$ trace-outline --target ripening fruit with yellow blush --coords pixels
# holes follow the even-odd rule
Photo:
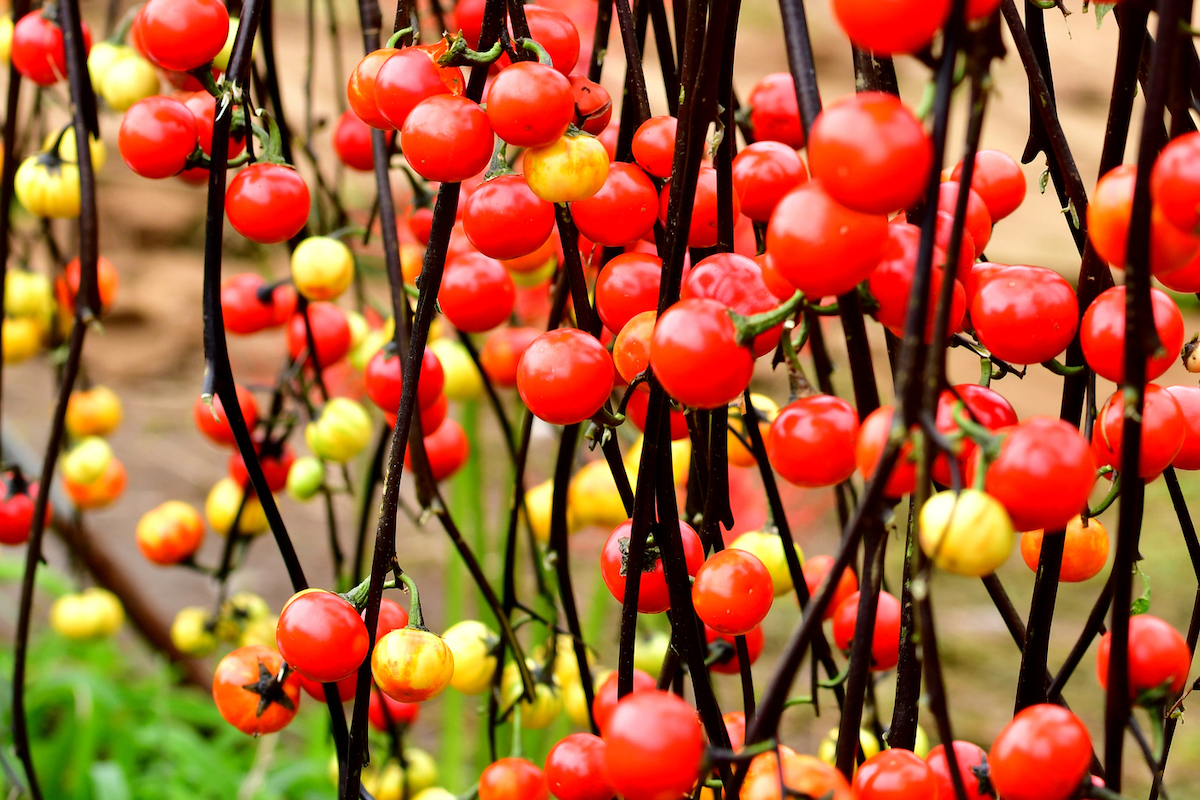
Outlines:
[[[340,240],[322,236],[313,236],[305,239],[298,244],[291,257],[291,272],[295,289],[310,301],[324,301],[336,299],[350,286],[354,275],[354,257],[349,248]]]
[[[1014,533],[1011,519],[1001,503],[986,492],[966,488],[959,493],[949,490],[937,493],[926,502],[919,514],[919,540],[923,551],[939,569],[968,577],[983,577],[993,572],[1007,560],[1014,543]]]
[[[778,534],[759,531],[743,533],[729,547],[747,551],[758,557],[766,568],[772,580],[776,597],[783,596],[793,591],[793,584],[782,540]],[[792,543],[799,563],[803,563],[803,552],[798,544]]]
[[[742,416],[738,409],[731,408],[728,415],[727,452],[729,464],[741,467],[752,467],[758,464],[752,452],[741,440],[750,441],[746,435]],[[751,398],[754,408],[760,419],[759,424],[760,435],[765,438],[772,422],[779,414],[779,407],[771,398],[758,394],[752,394]]]
[[[390,631],[377,641],[371,656],[371,669],[376,683],[384,693],[393,699],[408,703],[423,702],[439,695],[450,685],[454,670],[454,657],[448,645],[436,634],[414,627],[406,627]]]
[[[123,418],[123,409],[121,401],[115,392],[104,386],[96,386],[88,390],[76,390],[70,395],[66,411],[65,427],[71,438],[81,438],[89,436],[107,437],[118,428]]]
[[[499,639],[484,623],[476,620],[464,620],[452,626],[443,633],[443,640],[453,654],[453,673],[450,685],[456,690],[469,695],[480,695],[490,687],[497,660],[491,651]]]
[[[220,535],[228,535],[237,518],[237,531],[240,536],[256,536],[266,531],[269,525],[261,504],[257,497],[248,497],[239,517],[237,512],[242,505],[243,489],[233,478],[227,477],[218,481],[210,491],[205,504],[205,517],[211,527]]]
[[[1059,578],[1062,582],[1082,582],[1094,577],[1103,569],[1107,561],[1110,545],[1107,530],[1097,519],[1091,517],[1085,525],[1078,514],[1067,524],[1064,534],[1063,555]],[[1039,564],[1044,531],[1036,530],[1021,534],[1020,549],[1025,562],[1036,574]]]

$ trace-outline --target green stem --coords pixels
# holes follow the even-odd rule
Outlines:
[[[552,60],[545,48],[533,40],[528,38],[523,38],[516,41],[519,46],[536,54],[538,59],[538,63],[547,66],[553,66]]]
[[[404,584],[410,595],[410,602],[409,627],[421,630],[427,630],[424,624],[418,590],[415,581],[406,573],[401,572],[399,575],[400,581]]]
[[[401,29],[395,32],[387,41],[385,45],[385,49],[395,49],[401,38],[411,35],[414,29],[410,26]]]
[[[438,60],[438,64],[442,66],[462,66],[489,65],[496,61],[503,53],[502,46],[498,40],[488,51],[477,51],[470,48],[462,37],[456,35],[451,37],[451,43],[449,48]]]
[[[1108,494],[1103,499],[1098,506],[1089,509],[1088,513],[1089,517],[1093,517],[1102,513],[1110,507],[1120,495],[1121,487],[1121,477],[1118,473],[1114,478]]]
[[[1055,359],[1051,359],[1042,363],[1043,366],[1055,374],[1066,377],[1081,374],[1087,368],[1084,365],[1070,366],[1063,364]]]
[[[777,307],[768,311],[757,314],[746,316],[730,310],[726,312],[736,327],[739,344],[747,345],[757,336],[782,323],[795,313],[796,309],[804,302],[804,295],[797,291],[792,297]]]

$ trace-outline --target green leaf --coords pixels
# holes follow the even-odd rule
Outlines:
[[[1134,568],[1142,578],[1143,588],[1142,594],[1132,602],[1130,609],[1130,615],[1136,615],[1143,614],[1149,612],[1151,601],[1151,589],[1149,576],[1138,567]]]
[[[130,789],[123,770],[119,764],[111,761],[99,761],[92,764],[89,772],[95,800],[130,800]]]
[[[1116,3],[1111,3],[1097,2],[1095,6],[1096,21],[1097,29],[1101,27],[1104,17],[1115,8]]]

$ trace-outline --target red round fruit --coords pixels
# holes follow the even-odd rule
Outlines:
[[[440,481],[455,474],[468,460],[470,453],[470,443],[461,425],[455,419],[446,419],[437,429],[424,437],[424,445],[434,481]],[[411,469],[412,465],[409,453],[405,451],[405,467]]]
[[[972,241],[974,257],[981,255],[990,238],[993,222],[987,205],[973,189],[969,189],[964,226]],[[942,182],[939,187],[939,210],[949,214],[953,220],[957,205],[961,184],[954,180]]]
[[[709,666],[710,671],[720,674],[738,675],[741,670],[741,664],[736,648],[736,637],[728,634],[719,633],[706,624],[705,631],[706,642],[709,646],[711,655],[713,651],[713,644],[719,640],[725,642],[729,647],[724,651],[730,654],[713,662]],[[765,643],[765,639],[761,626],[756,626],[745,633],[748,662],[753,665],[761,655]]]
[[[383,65],[394,55],[401,51],[394,48],[380,48],[369,53],[360,60],[351,73],[347,87],[347,97],[351,109],[359,119],[372,128],[389,130],[394,127],[382,114],[377,106],[376,87],[377,76]]]
[[[693,605],[699,618],[718,633],[734,636],[743,635],[760,624],[770,609],[774,596],[774,587],[769,573],[761,561],[753,554],[743,550],[727,549],[715,553],[707,559],[697,572],[692,587]]]
[[[259,463],[271,492],[279,492],[285,488],[289,470],[296,457],[290,445],[285,442],[275,443],[274,448],[277,452],[266,456],[261,455],[262,444],[256,436],[255,447],[256,453],[259,453]],[[250,485],[249,475],[244,461],[239,451],[235,449],[230,455],[227,465],[229,475],[244,489]]]
[[[662,272],[662,261],[657,256],[639,252],[629,252],[615,255],[603,268],[597,278],[595,288],[595,307],[606,328],[619,333],[637,314],[653,311],[657,308]]]
[[[1154,384],[1146,384],[1142,417],[1141,444],[1139,463],[1139,475],[1147,480],[1154,480],[1167,468],[1181,451],[1187,427],[1182,410],[1173,395]],[[1111,466],[1117,471],[1121,470],[1124,423],[1123,391],[1117,390],[1099,410],[1093,429],[1092,452],[1098,466]]]
[[[627,552],[632,526],[629,520],[613,529],[601,552],[601,571],[603,580],[610,591],[619,602],[623,602],[626,582]],[[639,613],[652,614],[662,613],[670,608],[671,603],[659,547],[659,553],[647,552],[644,558],[637,603]],[[704,549],[697,534],[687,523],[680,521],[679,525],[684,553],[689,575],[695,575],[704,562]]]
[[[990,388],[974,384],[961,384],[953,387],[953,391],[943,391],[940,395],[936,412],[936,428],[943,434],[953,438],[959,434],[960,427],[955,417],[955,408],[962,402],[961,415],[992,432],[1018,423],[1017,413],[1005,398]],[[951,474],[947,456],[943,453],[936,457],[931,472],[933,479],[945,486],[951,485]],[[964,434],[960,440],[957,458],[960,466],[960,476],[965,474],[969,462],[977,447],[974,441]]]
[[[778,306],[777,299],[764,282],[761,268],[752,258],[734,253],[718,253],[702,259],[688,273],[681,288],[681,299],[704,298],[715,300],[738,314],[748,316],[772,310]],[[756,336],[752,348],[756,358],[775,351],[782,333],[782,323]]]
[[[694,198],[692,203],[687,242],[689,247],[705,248],[715,246],[718,242],[718,194],[716,170],[710,167],[702,166],[698,175]],[[665,224],[669,215],[670,201],[670,182],[664,185],[659,198],[659,220]],[[740,205],[735,192],[732,199],[732,212],[735,219],[740,212]]]
[[[182,170],[197,146],[197,132],[195,118],[191,110],[178,100],[160,96],[151,96],[138,101],[124,113],[118,136],[118,147],[125,164],[139,176],[152,179],[162,179],[176,174]]]
[[[384,349],[376,352],[369,361],[364,372],[365,389],[369,398],[383,411],[394,414],[399,407],[403,384],[400,358]],[[418,391],[417,404],[422,409],[431,407],[442,393],[445,377],[443,368],[435,353],[431,349],[425,348],[418,380]]]
[[[245,167],[230,182],[226,193],[225,206],[229,221],[236,231],[248,239],[261,244],[273,244],[288,240],[300,233],[307,223],[310,207],[309,190],[303,178],[292,168],[278,164],[259,162]]]
[[[1194,234],[1200,232],[1200,170],[1197,166],[1200,155],[1200,134],[1194,131],[1173,139],[1160,153],[1155,163],[1151,180],[1151,189],[1154,202],[1168,221],[1179,230]]]
[[[372,686],[370,695],[368,711],[368,721],[372,728],[385,733],[390,731],[393,726],[401,727],[410,726],[419,718],[421,703],[408,703],[396,700],[385,694],[377,686]]]
[[[1084,314],[1080,329],[1080,341],[1086,362],[1098,375],[1121,385],[1124,381],[1125,312],[1126,292],[1125,286],[1117,286],[1102,292],[1089,306]],[[1184,321],[1177,305],[1166,293],[1156,288],[1151,288],[1151,299],[1156,331],[1162,347],[1161,351],[1148,357],[1146,362],[1145,381],[1151,381],[1163,375],[1177,360],[1185,335]]]
[[[665,115],[652,117],[641,124],[635,133],[631,144],[633,157],[639,166],[651,175],[661,179],[668,179],[672,171],[678,120],[674,117]]]
[[[923,194],[933,159],[932,144],[921,123],[896,96],[881,92],[863,92],[840,98],[825,108],[813,123],[807,147],[812,176],[819,180],[832,198],[848,208],[865,214],[885,214],[912,206]]]
[[[374,159],[372,137],[372,128],[365,123],[351,110],[346,110],[339,118],[335,126],[332,140],[334,149],[340,161],[346,166],[357,171],[370,172],[374,170]],[[394,131],[386,131],[385,140],[389,145],[394,137]]]
[[[980,285],[972,303],[971,318],[980,342],[996,357],[1013,364],[1037,364],[1054,358],[1066,349],[1074,337],[1079,318],[1078,304],[1073,288],[1063,277],[1046,268],[1026,266],[1012,266],[998,271]]]
[[[1093,757],[1090,737],[1084,724],[1068,709],[1053,704],[1041,704],[1028,707],[1019,712],[994,740],[988,758],[992,787],[1006,800],[1064,800],[1074,795],[1087,775]]]
[[[1062,530],[1085,506],[1095,481],[1095,464],[1086,439],[1074,426],[1055,417],[1039,416],[1026,419],[1007,433],[996,459],[987,470],[985,490],[1004,505],[1016,531],[1042,530]]]
[[[993,223],[1010,215],[1019,207],[1026,194],[1026,180],[1019,163],[1008,154],[998,150],[981,150],[976,153],[971,184],[971,189],[977,193],[986,205]],[[951,179],[960,182],[964,163],[960,161],[951,174]]]
[[[213,679],[213,698],[218,711],[227,722],[244,733],[255,736],[278,731],[287,726],[295,716],[300,702],[300,677],[298,673],[290,674],[280,686],[273,681],[283,667],[283,659],[277,651],[262,645],[251,645],[236,649],[224,657],[217,665]]]
[[[854,776],[852,787],[857,800],[928,800],[938,795],[938,780],[930,766],[912,751],[898,748],[891,748],[872,756],[859,766]]]
[[[1127,247],[1137,169],[1136,165],[1128,164],[1117,167],[1104,175],[1097,184],[1096,189],[1087,210],[1087,226],[1089,238],[1097,254],[1115,268],[1124,269],[1127,262]],[[1200,249],[1200,238],[1171,224],[1160,206],[1154,205],[1151,216],[1150,251],[1150,272],[1155,275],[1167,275],[1188,265]]]
[[[546,50],[551,59],[554,69],[564,75],[569,75],[577,64],[580,53],[580,40],[579,31],[572,19],[563,11],[547,6],[530,4],[524,11],[530,31],[531,38]]]
[[[695,710],[683,699],[668,692],[654,690],[630,695],[619,701],[604,734],[607,770],[614,787],[625,800],[676,800],[690,791],[700,775],[700,764],[705,748],[703,732]]]
[[[487,167],[492,155],[494,136],[486,114],[480,106],[468,98],[451,94],[440,94],[423,99],[410,113],[404,123],[400,136],[401,149],[412,169],[426,180],[448,183],[459,182],[478,174]]]
[[[601,683],[594,696],[592,707],[592,715],[602,735],[618,703],[618,685],[619,677],[617,672],[613,671]],[[632,678],[632,693],[656,690],[656,679],[641,669],[634,668]]]
[[[574,96],[569,81],[552,67],[535,62],[525,61],[512,64],[501,71],[492,81],[486,97],[486,114],[491,127],[502,140],[517,147],[536,147],[548,145],[556,141],[564,134],[574,118],[575,110]]]
[[[809,596],[814,597],[819,590],[823,582],[835,564],[835,557],[828,555],[819,555],[807,559],[804,563],[802,569]],[[835,587],[831,600],[823,616],[824,620],[832,619],[838,608],[845,599],[858,591],[858,584],[856,575],[851,569],[845,568],[842,572]]]
[[[202,67],[215,58],[225,46],[229,29],[229,15],[225,5],[219,0],[148,0],[139,13],[139,41],[146,58],[164,69],[182,72]]]
[[[736,329],[724,306],[717,301],[701,298],[680,301],[671,307],[657,320],[651,340],[650,364],[656,377],[670,396],[686,406],[708,409],[724,405],[738,397],[748,385],[754,368],[751,350],[739,343]]]
[[[880,306],[875,313],[876,319],[898,337],[903,335],[916,268],[921,232],[919,228],[908,223],[901,222],[888,224],[888,235],[881,260],[868,277],[869,290]],[[931,344],[934,332],[935,314],[946,272],[939,265],[945,263],[945,255],[941,247],[935,244],[928,297],[929,311],[926,322],[925,341]],[[962,327],[966,312],[966,292],[959,284],[953,288],[947,335],[951,335]]]
[[[478,784],[478,800],[548,800],[549,794],[544,773],[534,763],[522,758],[502,758],[492,763],[485,768],[480,776]]]
[[[884,405],[872,412],[860,425],[858,439],[855,449],[855,459],[857,467],[864,477],[869,479],[873,476],[885,449],[892,423],[893,413],[892,406]],[[884,491],[887,497],[899,497],[914,491],[916,479],[916,469],[911,441],[906,440],[901,447],[898,457],[887,480]]]
[[[788,482],[798,486],[813,488],[835,485],[849,479],[856,469],[855,450],[859,428],[858,415],[848,402],[832,395],[814,395],[796,400],[781,410],[771,425],[765,441],[768,458],[773,468]]]
[[[871,647],[871,671],[887,671],[897,664],[900,639],[900,603],[893,595],[881,591],[879,596]],[[855,592],[842,601],[834,612],[832,630],[835,643],[842,651],[849,651],[853,642],[857,618],[860,593]]]
[[[750,124],[757,141],[778,141],[794,149],[804,148],[804,136],[798,108],[796,87],[790,74],[785,72],[769,74],[758,81],[747,96]]]
[[[626,416],[638,430],[644,432],[648,410],[649,392],[635,391],[629,398],[626,407]],[[671,408],[669,412],[670,435],[673,442],[689,438],[686,415]]]
[[[56,21],[38,12],[24,14],[14,25],[11,32],[11,62],[19,73],[40,86],[51,86],[67,75],[67,70],[63,31]],[[87,23],[82,23],[86,51],[90,50],[91,36]]]
[[[605,761],[607,748],[602,738],[589,733],[573,733],[563,738],[550,749],[545,762],[545,779],[551,793],[558,800],[612,800],[616,792],[607,774]]]
[[[13,491],[14,479],[4,486],[4,495],[0,503],[0,544],[16,546],[25,543],[30,537],[38,488],[36,483],[27,484],[24,491]],[[50,521],[51,509],[48,504],[46,511],[46,526]]]
[[[509,388],[516,386],[519,363],[524,353],[533,342],[542,335],[543,331],[527,327],[501,328],[491,332],[480,353],[480,363],[485,373],[494,386]]]
[[[1173,468],[1185,470],[1200,470],[1200,388],[1193,386],[1169,386],[1164,389],[1171,394],[1179,405],[1184,417],[1186,427],[1182,447],[1172,463]]]
[[[454,327],[461,331],[476,333],[492,330],[510,317],[516,302],[516,288],[508,271],[495,259],[477,253],[464,255],[447,264],[441,286],[438,292],[438,299],[442,312]]]
[[[808,179],[808,172],[796,151],[788,145],[773,141],[760,141],[752,144],[741,150],[733,160],[732,177],[734,188],[738,196],[743,214],[756,222],[768,222],[774,209],[787,193]]]
[[[202,397],[197,397],[193,407],[193,418],[197,429],[217,445],[234,446],[235,440],[220,397],[213,394],[211,407],[205,404]],[[239,409],[248,429],[253,430],[258,420],[258,410],[254,395],[247,389],[240,385],[235,387]]]
[[[979,789],[979,777],[973,772],[973,768],[984,764],[986,755],[982,748],[970,742],[956,740],[953,744],[953,749],[966,794],[966,800],[991,800],[992,794]],[[944,745],[940,744],[931,750],[926,758],[926,762],[932,770],[937,781],[937,797],[956,798],[956,796]]]
[[[437,63],[436,45],[408,47],[390,53],[381,63],[373,80],[374,108],[385,124],[379,127],[402,128],[415,107],[425,98],[441,95],[461,95],[465,90],[462,71],[457,67],[446,67]]]
[[[872,51],[879,55],[914,53],[927,47],[949,16],[951,4],[948,0],[888,0],[868,3],[861,0],[832,0],[834,14],[852,43],[862,49]]]
[[[1183,690],[1187,683],[1192,659],[1192,654],[1184,637],[1173,627],[1162,619],[1146,614],[1139,614],[1129,618],[1128,665],[1129,697],[1136,700],[1141,693],[1159,691],[1160,696],[1153,699],[1158,702],[1173,701]],[[1109,631],[1102,636],[1098,646],[1096,664],[1097,678],[1102,689],[1107,689],[1113,632]]]
[[[294,595],[282,609],[277,625],[277,645],[284,658],[296,671],[313,680],[323,683],[337,682],[357,672],[368,654],[369,645],[367,629],[354,606],[335,593],[317,589],[306,589]]]
[[[594,244],[605,246],[623,246],[650,234],[658,217],[658,193],[650,179],[637,165],[620,162],[610,164],[605,184],[597,194],[571,204],[571,213],[580,233]]]
[[[565,327],[544,333],[531,343],[522,356],[517,371],[517,388],[524,402],[534,416],[552,424],[567,425],[579,423],[589,418],[601,409],[613,390],[614,372],[611,356],[599,341],[585,332]]]
[[[881,215],[856,212],[840,204],[827,193],[820,181],[810,180],[792,191],[779,202],[768,226],[767,247],[776,269],[813,302],[824,296],[844,294],[868,277],[882,257],[888,232],[887,218]]]
[[[552,233],[555,225],[555,212],[552,204],[534,195],[521,175],[500,175],[483,183],[468,196],[462,207],[462,224],[466,236],[478,251],[489,258],[504,260],[518,258],[534,252],[545,243]]]
[[[309,350],[308,330],[310,327],[315,345],[317,363],[323,368],[330,366],[342,359],[350,350],[352,337],[349,322],[345,312],[340,307],[327,302],[309,302],[304,313],[298,312],[292,316],[288,323],[286,334],[288,353],[294,361],[306,353],[305,363],[311,363],[313,354]]]

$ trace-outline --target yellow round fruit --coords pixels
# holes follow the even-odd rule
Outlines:
[[[222,641],[237,642],[245,628],[257,621],[271,616],[271,608],[262,597],[251,592],[236,592],[222,603],[215,632]]]
[[[354,274],[354,257],[348,246],[338,239],[322,236],[311,236],[300,242],[291,255],[291,273],[296,290],[311,301],[333,300],[342,294],[351,284]]]
[[[100,94],[108,105],[116,111],[123,112],[127,110],[140,100],[157,94],[160,86],[158,73],[153,65],[130,48],[129,52],[112,64],[105,75],[99,89]]]
[[[53,309],[54,299],[49,279],[44,274],[21,269],[11,268],[6,272],[5,284],[4,313],[10,317],[26,317],[41,321],[47,321]]]
[[[525,510],[528,523],[536,541],[544,546],[549,544],[553,488],[553,480],[548,480],[525,491]],[[568,506],[568,528],[571,528],[571,510]]]
[[[491,652],[499,637],[483,623],[475,620],[466,620],[455,624],[444,632],[442,638],[453,654],[454,670],[450,683],[453,688],[467,695],[480,695],[490,687],[497,659]]]
[[[263,645],[273,649],[277,647],[276,641],[277,635],[278,615],[268,615],[248,621],[244,627],[237,643],[239,647],[254,645]]]
[[[407,627],[390,631],[379,639],[371,655],[371,669],[376,683],[387,696],[402,702],[423,702],[439,695],[450,685],[454,670],[454,658],[450,649],[440,637],[428,631],[413,627]]]
[[[202,657],[214,652],[218,643],[212,617],[208,609],[193,606],[182,609],[177,613],[171,627],[170,634],[172,642],[181,653],[195,657]]]
[[[126,56],[127,52],[134,52],[131,47],[103,40],[92,45],[87,57],[87,66],[93,90],[98,93],[109,70],[117,61]]]
[[[43,150],[48,152],[52,150],[57,139],[58,141],[57,155],[65,162],[72,164],[78,164],[74,126],[69,126],[61,130],[62,136],[59,140],[59,132],[52,132],[43,140]],[[89,146],[93,170],[98,172],[106,164],[107,150],[104,142],[93,135],[89,135]]]
[[[839,735],[839,729],[835,727],[829,731],[819,744],[817,755],[820,760],[831,765],[835,764],[837,746]],[[879,742],[870,730],[861,727],[859,734],[860,745],[866,758],[870,758],[880,752]]]
[[[239,517],[237,512],[242,505],[243,490],[233,478],[227,477],[218,481],[210,491],[205,503],[205,517],[211,527],[221,535],[228,535],[236,517],[238,521],[237,532],[244,536],[256,536],[268,530],[269,525],[261,504],[257,497],[248,497]]]
[[[671,441],[673,477],[675,485],[682,486],[686,482],[689,468],[691,453],[691,444],[689,438]],[[636,482],[644,439],[644,435],[639,435],[624,455],[624,462],[631,481],[636,484]]]
[[[73,218],[79,216],[81,201],[80,180],[78,166],[45,154],[39,154],[25,158],[16,172],[14,189],[16,198],[22,207],[35,216],[49,218]]]
[[[17,364],[29,359],[40,350],[42,335],[37,323],[31,318],[8,318],[3,320],[0,336],[2,343],[3,360],[5,364]]]
[[[670,645],[670,638],[668,634],[661,632],[656,632],[649,637],[639,637],[635,639],[634,667],[657,677],[661,669]]]
[[[61,459],[62,476],[73,483],[86,485],[94,483],[103,476],[114,456],[111,445],[104,438],[97,436],[87,436],[74,445]]]
[[[609,168],[608,153],[598,139],[585,134],[573,135],[569,134],[546,146],[528,148],[523,155],[523,171],[530,190],[541,199],[553,203],[568,203],[589,198],[599,192],[606,180]]]
[[[91,587],[78,594],[70,594],[60,597],[51,607],[50,622],[53,629],[64,637],[78,640],[108,637],[116,633],[124,622],[124,611],[118,598],[107,590],[97,587]]]
[[[540,730],[552,724],[562,710],[562,697],[555,687],[541,681],[535,683],[533,700],[521,699],[523,688],[516,662],[510,662],[505,667],[502,678],[501,688],[502,708],[507,709],[515,703],[519,706],[521,714],[521,727],[532,730]],[[530,660],[526,660],[532,670],[534,665]]]
[[[433,787],[424,790],[415,795],[411,800],[457,800],[457,796],[451,792],[441,787]]]
[[[365,370],[366,366],[377,351],[383,347],[390,339],[384,330],[367,330],[358,345],[351,350],[348,356],[348,360],[352,367],[360,372]],[[352,338],[353,336],[353,323],[352,325]],[[348,318],[353,318],[348,314]]]
[[[14,26],[11,16],[2,16],[0,19],[0,63],[8,64],[10,59],[12,41]]]
[[[298,501],[302,502],[312,499],[319,491],[324,482],[325,470],[323,462],[316,457],[307,456],[295,459],[289,470],[285,489],[290,497]]]
[[[574,518],[579,527],[594,525],[609,528],[615,527],[629,518],[607,460],[599,459],[585,464],[572,478],[569,486],[568,499],[570,512],[574,512]]]
[[[457,340],[441,338],[430,340],[429,345],[442,365],[445,378],[443,391],[449,401],[462,401],[480,398],[484,392],[482,376],[464,345]]]
[[[779,597],[790,593],[794,589],[782,540],[778,534],[759,531],[743,533],[729,547],[753,553],[766,567],[773,582],[775,596]],[[799,560],[802,564],[804,556],[800,546],[793,542],[793,547]]]
[[[335,397],[328,401],[317,419],[305,427],[305,441],[314,454],[323,460],[344,463],[354,458],[369,444],[372,434],[372,425],[369,415],[360,403],[345,397]]]
[[[1008,557],[1016,540],[1011,520],[1002,503],[986,493],[972,488],[957,493],[950,490],[939,492],[926,501],[919,514],[919,540],[921,548],[939,569],[968,577],[982,577],[994,572]]]
[[[123,408],[119,396],[106,386],[96,386],[88,390],[76,390],[69,396],[64,426],[71,438],[80,438],[88,436],[108,436],[118,428],[123,418]]]

